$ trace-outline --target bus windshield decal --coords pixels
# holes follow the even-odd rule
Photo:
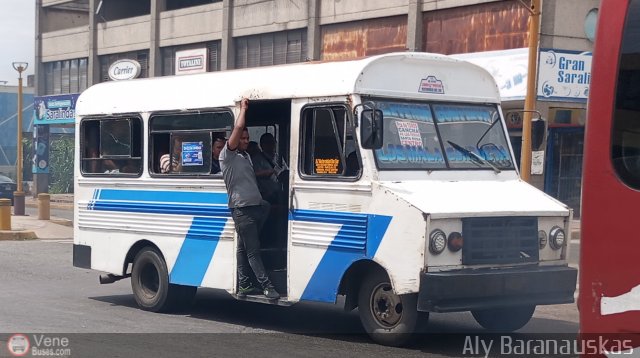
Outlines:
[[[435,104],[414,102],[388,101],[377,101],[375,106],[384,112],[384,139],[383,148],[374,151],[379,169],[427,170],[438,169],[515,169],[503,125],[494,125],[500,119],[496,105],[458,104]],[[448,143],[453,142],[464,150],[458,150]]]

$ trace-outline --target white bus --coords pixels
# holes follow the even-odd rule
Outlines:
[[[97,84],[83,92],[77,104],[73,265],[105,272],[102,284],[131,276],[133,295],[142,310],[165,311],[191,302],[199,286],[224,290],[238,299],[287,306],[303,301],[335,303],[342,294],[347,311],[357,307],[365,330],[380,344],[400,345],[434,312],[471,311],[478,323],[489,330],[518,330],[530,320],[537,305],[573,302],[577,270],[568,267],[567,241],[572,210],[520,179],[501,112],[499,90],[488,72],[472,64],[440,55],[421,53],[395,53],[353,61],[326,63],[309,63]],[[267,131],[277,138],[277,156],[287,164],[289,173],[281,176],[281,192],[262,235],[261,248],[264,263],[282,298],[269,301],[263,296],[237,296],[236,236],[222,176],[211,172],[211,142],[230,133],[243,96],[251,99],[246,121],[253,141]],[[160,157],[170,153],[170,169],[160,167]]]

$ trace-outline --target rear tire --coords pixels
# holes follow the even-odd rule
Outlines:
[[[412,338],[415,331],[418,316],[417,307],[417,294],[397,295],[393,292],[389,279],[385,273],[381,271],[368,275],[361,284],[358,297],[358,308],[361,321],[365,330],[376,343],[391,346],[400,346],[405,344]]]
[[[476,321],[484,328],[491,331],[504,332],[511,332],[519,329],[525,326],[533,316],[536,306],[532,305],[533,306],[522,306],[498,308],[482,310],[473,310],[471,312]]]
[[[198,287],[170,284],[167,267],[165,261],[157,250],[151,247],[145,247],[135,256],[131,276],[132,289],[136,302],[141,309],[153,312],[165,312],[185,307],[191,304]]]

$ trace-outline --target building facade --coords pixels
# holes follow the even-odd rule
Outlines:
[[[78,93],[95,83],[109,80],[108,69],[114,62],[123,59],[135,59],[140,65],[140,77],[175,75],[185,71],[214,71],[308,61],[328,61],[352,59],[395,51],[421,51],[448,54],[473,53],[527,48],[528,42],[529,0],[520,0],[221,0],[37,0],[36,35],[36,96]],[[576,188],[579,201],[579,180],[582,146],[586,101],[538,101],[537,108],[549,122],[546,162],[553,162],[552,166],[546,165],[543,173],[532,176],[532,183],[576,208]],[[574,51],[591,51],[593,43],[584,32],[590,12],[598,7],[599,0],[545,0],[541,9],[540,48]],[[520,126],[514,121],[511,132],[514,149],[519,150]],[[506,109],[523,109],[523,99],[516,99],[504,104]]]

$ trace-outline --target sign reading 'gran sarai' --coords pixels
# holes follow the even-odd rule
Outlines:
[[[589,92],[589,88],[591,81],[591,67],[592,55],[588,52],[577,52],[552,49],[540,50],[539,60],[538,83],[537,95],[540,100],[554,100],[574,102],[586,102]]]
[[[76,104],[79,94],[65,94],[63,95],[42,96],[34,98],[34,116],[35,114],[34,124],[58,124],[75,123],[75,110]]]
[[[108,75],[111,80],[127,80],[136,78],[140,75],[141,71],[141,67],[140,63],[135,60],[129,59],[125,59],[114,62],[109,68]]]

